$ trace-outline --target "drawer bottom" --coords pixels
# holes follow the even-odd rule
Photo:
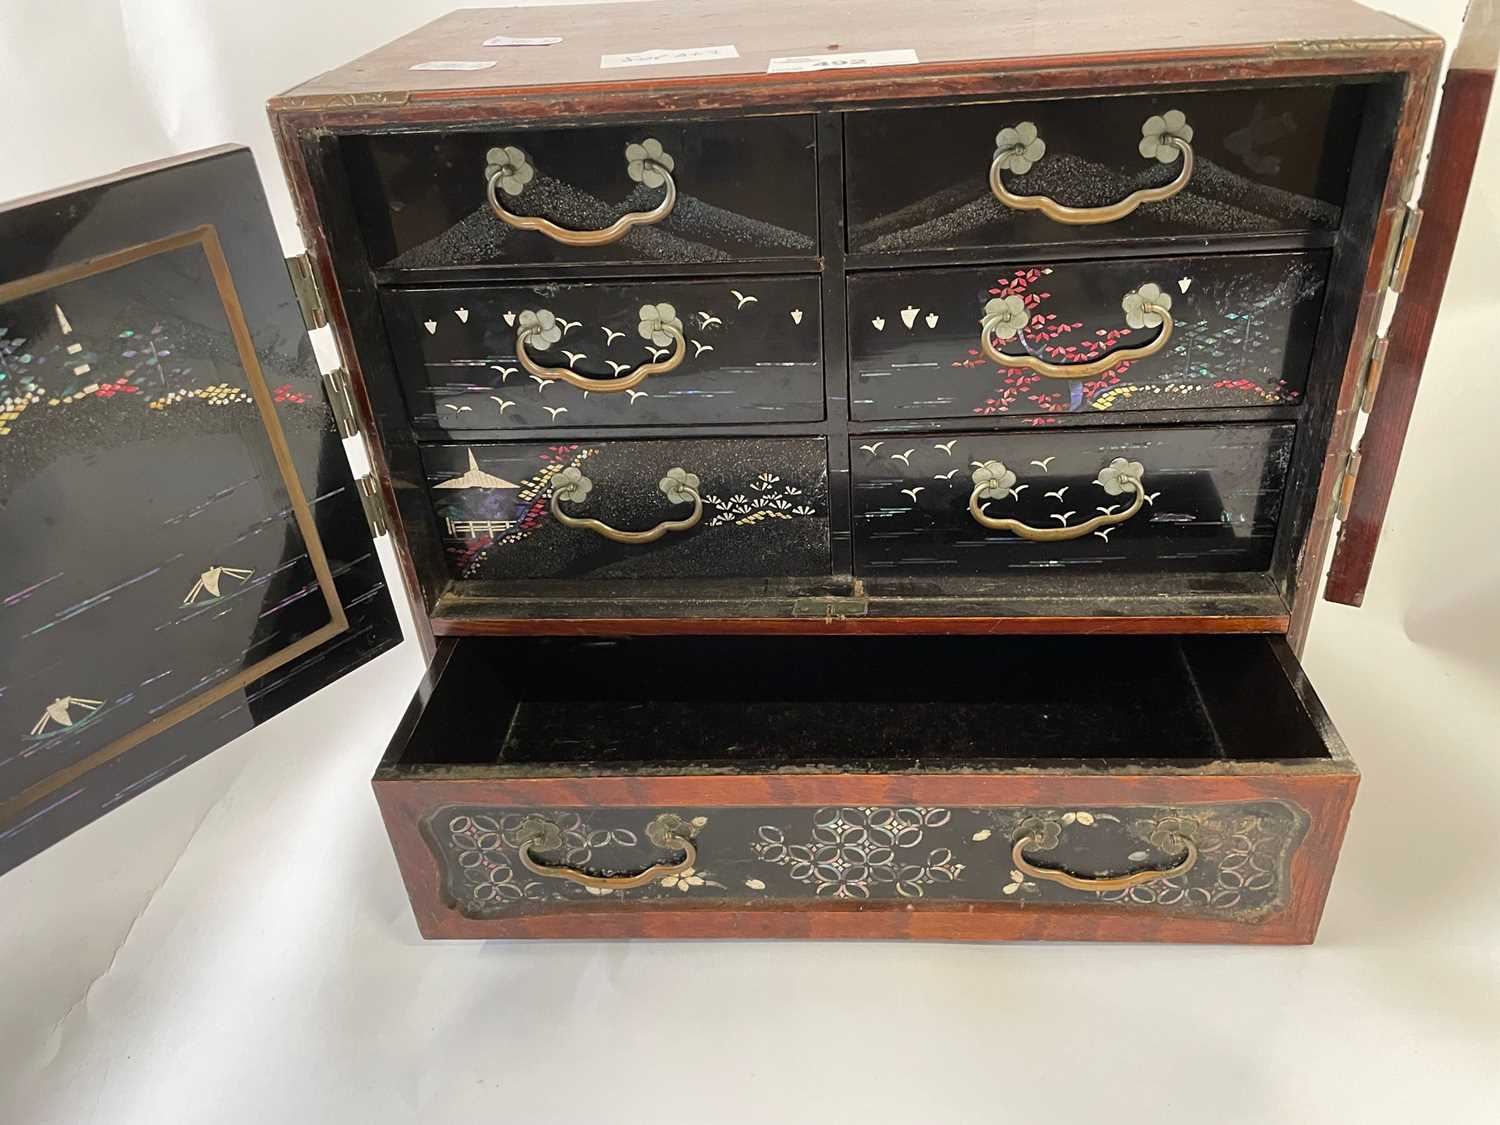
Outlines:
[[[422,931],[429,937],[807,937],[1016,938],[1293,942],[1313,939],[1358,776],[1282,640],[1259,637],[955,638],[829,638],[471,639],[447,645],[374,782]]]

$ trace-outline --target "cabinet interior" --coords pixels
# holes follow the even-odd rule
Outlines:
[[[488,621],[528,618],[614,618],[621,598],[669,617],[715,617],[700,591],[731,617],[805,618],[810,601],[839,614],[839,599],[851,599],[869,616],[1009,616],[1020,603],[1041,616],[1091,616],[1147,608],[1155,617],[1245,617],[1267,632],[1283,632],[1294,601],[1317,593],[1296,588],[1301,547],[1318,515],[1317,498],[1369,260],[1386,249],[1372,246],[1405,80],[1384,74],[1337,78],[1340,103],[1357,105],[1358,130],[1350,150],[1347,193],[1337,229],[1250,237],[1162,237],[883,253],[853,252],[847,243],[844,183],[846,124],[862,112],[1005,103],[994,95],[912,103],[878,103],[834,110],[805,106],[778,107],[774,115],[812,115],[817,159],[818,256],[714,263],[628,262],[405,269],[390,266],[388,248],[372,255],[353,219],[330,224],[328,236],[401,517],[403,554],[439,634],[483,633]],[[1327,281],[1304,394],[1298,403],[1255,408],[1095,411],[1047,416],[1057,430],[1080,426],[1123,433],[1155,426],[1290,422],[1297,428],[1281,488],[1273,542],[1263,568],[1216,576],[1189,563],[1142,581],[1101,573],[1082,583],[1072,574],[983,581],[959,574],[917,579],[857,575],[851,553],[850,450],[869,438],[941,436],[956,431],[1035,433],[1036,417],[995,415],[921,422],[859,421],[849,418],[847,306],[849,280],[904,268],[1075,260],[1104,253],[1115,259],[1190,253],[1230,255],[1313,250],[1328,257]],[[662,582],[589,584],[521,579],[501,581],[453,578],[423,467],[423,449],[461,440],[415,424],[399,378],[383,294],[444,287],[660,277],[666,279],[812,275],[821,277],[826,404],[823,421],[769,425],[602,426],[506,431],[506,440],[642,440],[689,434],[702,439],[817,436],[827,441],[832,535],[828,573],[778,582],[758,579],[693,582],[677,590]],[[320,190],[350,196],[375,130],[325,134],[316,153]],[[726,114],[663,115],[663,122],[718,120]],[[494,133],[491,123],[454,121],[450,126]],[[523,714],[514,733],[522,752],[528,745]],[[1233,91],[1237,84],[1177,87]],[[596,127],[610,122],[580,120],[571,124]]]

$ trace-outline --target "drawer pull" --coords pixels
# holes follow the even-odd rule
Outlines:
[[[510,196],[519,196],[536,172],[524,151],[514,146],[496,147],[487,152],[487,199],[495,215],[503,222],[516,229],[536,231],[560,243],[571,246],[601,246],[617,242],[634,227],[659,223],[671,213],[677,199],[677,191],[671,172],[675,163],[654,138],[626,145],[627,175],[649,188],[666,187],[662,201],[649,211],[627,213],[606,227],[595,230],[572,230],[540,217],[515,215],[499,202],[497,189]]]
[[[1033,354],[1017,355],[1001,352],[994,346],[994,336],[1004,340],[1017,339],[1023,347],[1032,348],[1023,333],[1031,318],[1023,297],[1016,295],[994,298],[986,303],[981,324],[981,348],[985,356],[1002,367],[1025,369],[1050,378],[1081,379],[1100,374],[1125,362],[1143,359],[1161,351],[1171,337],[1174,323],[1170,314],[1171,296],[1154,283],[1146,283],[1125,295],[1120,302],[1130,328],[1160,327],[1159,333],[1150,343],[1136,347],[1119,348],[1090,361],[1060,364],[1047,361]]]
[[[692,839],[693,826],[674,814],[663,814],[649,823],[645,835],[658,848],[683,851],[683,858],[674,862],[654,864],[633,875],[595,875],[571,866],[546,864],[538,861],[532,853],[555,851],[563,847],[563,834],[558,825],[541,817],[529,816],[518,827],[519,858],[528,871],[545,878],[562,879],[595,889],[622,890],[642,887],[658,879],[691,870],[696,863],[697,851]]]
[[[562,330],[551,310],[526,310],[519,314],[515,349],[518,361],[527,372],[539,378],[560,380],[586,391],[616,393],[633,389],[652,375],[673,371],[685,358],[686,341],[672,305],[656,304],[641,307],[639,331],[641,336],[654,344],[674,343],[673,353],[665,359],[643,364],[626,376],[615,378],[597,378],[579,374],[567,368],[538,365],[528,352],[528,347],[543,351],[561,339]]]
[[[672,468],[657,484],[672,504],[690,503],[694,506],[691,515],[679,520],[664,521],[647,530],[633,531],[616,529],[594,518],[571,516],[561,510],[560,501],[583,502],[594,484],[575,466],[568,466],[552,477],[550,507],[553,516],[564,526],[589,530],[611,541],[626,544],[645,544],[657,541],[670,532],[688,530],[700,523],[703,513],[698,476],[679,467]]]
[[[1140,511],[1146,499],[1143,482],[1144,468],[1141,463],[1115,457],[1099,474],[1095,481],[1111,496],[1133,491],[1134,498],[1129,506],[1118,512],[1102,514],[1077,525],[1053,527],[1034,527],[1016,519],[991,517],[982,510],[981,501],[1017,495],[1013,487],[1017,476],[1000,461],[987,461],[975,469],[971,475],[973,486],[969,500],[969,511],[974,520],[986,528],[1012,531],[1028,541],[1053,542],[1081,538],[1103,527],[1123,523]]]
[[[990,185],[993,193],[1000,202],[1015,210],[1038,210],[1055,221],[1075,225],[1103,224],[1126,217],[1143,204],[1168,199],[1180,192],[1190,180],[1194,165],[1192,144],[1193,130],[1180,110],[1170,110],[1166,114],[1152,116],[1143,124],[1139,150],[1142,156],[1168,165],[1180,158],[1182,166],[1175,178],[1165,185],[1137,190],[1115,203],[1097,207],[1078,207],[1062,204],[1045,195],[1016,195],[1006,188],[1001,177],[1002,170],[1022,176],[1045,156],[1046,146],[1033,123],[1025,122],[1001,130],[995,139],[997,147],[990,169]]]
[[[1168,868],[1145,869],[1119,876],[1077,876],[1060,869],[1039,867],[1027,860],[1023,853],[1026,847],[1036,841],[1032,835],[1022,835],[1013,845],[1011,856],[1015,868],[1026,876],[1056,883],[1074,890],[1089,892],[1101,892],[1125,890],[1152,882],[1183,876],[1193,868],[1198,858],[1198,851],[1193,840],[1184,836],[1174,837],[1185,850],[1184,857]]]

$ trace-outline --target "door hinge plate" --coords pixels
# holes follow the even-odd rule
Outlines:
[[[310,332],[327,326],[327,308],[310,259],[304,252],[286,259],[286,266],[305,325]]]
[[[1356,448],[1350,452],[1346,460],[1342,475],[1336,490],[1336,518],[1342,521],[1347,520],[1361,460],[1361,452]]]
[[[1411,266],[1423,215],[1422,208],[1408,203],[1403,219],[1399,243],[1395,254],[1388,286],[1393,292],[1400,294],[1404,287]]]
[[[1367,413],[1371,411],[1378,389],[1389,346],[1389,337],[1382,336],[1377,338],[1372,348],[1362,386],[1359,407],[1362,412]]]
[[[362,433],[353,401],[350,379],[347,372],[342,368],[337,368],[322,375],[328,400],[333,413],[340,437],[345,439],[358,436]]]
[[[389,529],[377,482],[367,473],[354,480],[372,538],[379,538],[386,535]]]

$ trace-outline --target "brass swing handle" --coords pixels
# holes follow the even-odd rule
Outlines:
[[[999,461],[988,461],[977,467],[971,475],[973,485],[968,506],[970,514],[976,522],[989,529],[1011,531],[1028,541],[1055,542],[1081,538],[1103,527],[1123,523],[1140,511],[1146,499],[1143,481],[1145,467],[1140,463],[1116,457],[1110,465],[1101,470],[1095,482],[1109,495],[1119,495],[1127,491],[1134,492],[1134,498],[1128,507],[1118,512],[1101,514],[1077,525],[1053,527],[1034,527],[1016,519],[991,517],[982,510],[982,500],[1014,495],[1015,473]]]
[[[1194,867],[1198,858],[1198,851],[1193,840],[1187,837],[1177,837],[1185,849],[1185,856],[1171,867],[1139,870],[1125,875],[1081,877],[1059,869],[1036,866],[1024,857],[1024,849],[1035,841],[1031,835],[1025,835],[1015,841],[1010,855],[1015,869],[1027,876],[1059,884],[1074,890],[1089,892],[1117,891],[1184,875]]]
[[[664,814],[647,825],[646,835],[657,847],[681,850],[684,858],[674,862],[654,864],[633,875],[595,875],[571,866],[545,864],[534,858],[533,850],[544,852],[557,850],[564,843],[561,829],[554,823],[539,817],[527,817],[518,828],[519,858],[527,870],[541,877],[561,879],[600,890],[625,890],[644,886],[664,877],[683,873],[694,867],[698,852],[691,838],[692,826],[674,814]]]
[[[594,485],[576,466],[570,466],[553,475],[550,509],[554,517],[564,526],[591,531],[613,542],[636,545],[653,543],[671,532],[689,530],[699,523],[703,514],[703,505],[699,490],[699,477],[679,467],[673,467],[657,485],[671,503],[692,503],[693,513],[682,519],[664,521],[647,530],[635,531],[616,529],[594,518],[570,516],[559,507],[560,501],[583,502]]]
[[[1190,143],[1194,132],[1181,111],[1171,110],[1165,114],[1152,116],[1144,123],[1138,148],[1142,156],[1168,165],[1180,158],[1182,165],[1175,179],[1162,186],[1136,190],[1115,203],[1096,207],[1078,207],[1062,204],[1045,195],[1016,195],[1002,182],[1001,171],[1023,175],[1045,156],[1046,146],[1031,121],[1001,130],[995,139],[997,147],[991,164],[989,178],[991,190],[1000,202],[1015,210],[1038,210],[1055,221],[1075,225],[1091,225],[1111,222],[1126,217],[1142,205],[1171,198],[1185,188],[1194,172],[1194,154]]]
[[[496,147],[487,152],[486,193],[488,202],[496,217],[512,228],[538,232],[555,241],[570,246],[601,246],[617,242],[634,227],[659,223],[671,213],[677,198],[676,184],[671,174],[675,162],[657,140],[649,139],[626,145],[627,173],[631,179],[652,188],[665,186],[666,191],[662,201],[648,211],[626,213],[606,227],[595,230],[573,230],[541,217],[517,215],[506,209],[499,200],[497,191],[518,197],[535,175],[535,168],[524,151],[514,146]]]
[[[1150,343],[1135,347],[1118,348],[1093,360],[1074,363],[1053,363],[1029,354],[1018,355],[1002,352],[994,346],[994,337],[1006,340],[1017,338],[1026,346],[1022,333],[1032,317],[1023,297],[1016,295],[995,298],[986,303],[981,325],[981,349],[986,357],[1001,367],[1025,369],[1050,378],[1081,379],[1098,375],[1125,362],[1143,359],[1161,351],[1170,339],[1174,325],[1170,312],[1172,298],[1156,284],[1149,282],[1123,296],[1121,305],[1126,314],[1126,324],[1132,328],[1159,327],[1160,331]]]
[[[524,370],[538,378],[563,381],[582,390],[603,393],[621,393],[634,388],[651,376],[672,371],[683,362],[686,352],[686,341],[679,322],[669,323],[655,322],[651,333],[646,332],[647,322],[642,322],[642,335],[654,341],[665,338],[674,344],[673,354],[662,360],[642,364],[626,376],[618,378],[599,378],[583,375],[563,367],[543,366],[537,363],[527,351],[528,343],[542,351],[560,338],[561,329],[556,326],[555,316],[548,310],[527,310],[519,315],[515,349],[517,358]]]

